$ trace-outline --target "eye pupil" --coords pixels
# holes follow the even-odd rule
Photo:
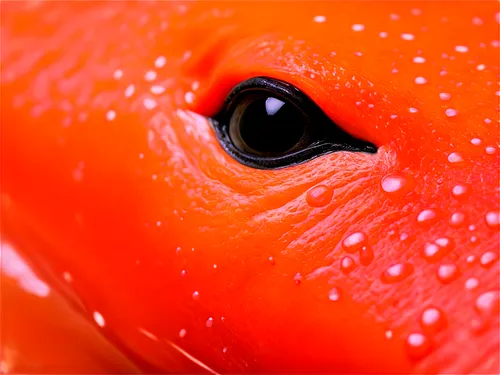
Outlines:
[[[233,114],[230,121],[229,131],[232,142],[238,147],[255,155],[267,156],[276,155],[280,155],[291,150],[295,147],[300,144],[306,132],[307,126],[307,118],[296,106],[274,97],[253,94],[248,96],[238,105]]]

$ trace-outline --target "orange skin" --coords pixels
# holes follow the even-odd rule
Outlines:
[[[498,2],[293,2],[207,2],[2,3],[1,96],[2,241],[23,256],[50,289],[48,297],[26,297],[26,292],[7,276],[2,296],[4,308],[2,366],[12,372],[30,372],[314,373],[499,373],[498,301],[499,285],[499,164],[498,45],[499,21]],[[307,94],[343,129],[378,146],[377,154],[336,152],[293,167],[276,170],[254,170],[238,163],[222,150],[206,118],[215,115],[233,86],[253,76],[269,76],[289,82]],[[361,230],[366,239],[353,249],[342,245],[345,238]],[[397,177],[404,185],[395,192],[386,192]],[[402,264],[402,276],[390,275],[395,265]],[[150,91],[154,84],[165,88],[159,95]],[[76,323],[64,327],[64,316]]]

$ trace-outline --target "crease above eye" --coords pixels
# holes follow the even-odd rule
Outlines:
[[[286,82],[268,77],[254,77],[243,82],[236,86],[227,97],[223,108],[211,121],[218,140],[225,151],[237,161],[249,167],[260,169],[277,169],[300,164],[325,154],[342,151],[375,153],[377,149],[373,144],[353,137],[338,126],[306,95],[297,88]]]

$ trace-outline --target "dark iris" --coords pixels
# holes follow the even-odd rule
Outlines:
[[[286,82],[264,77],[257,77],[248,80],[235,87],[226,100],[224,108],[213,120],[214,129],[223,148],[233,157],[244,165],[261,169],[273,169],[298,164],[327,153],[338,151],[376,152],[376,147],[370,143],[354,138],[333,123],[315,103],[299,90]]]
[[[245,97],[236,108],[231,117],[229,124],[229,132],[231,140],[235,146],[247,152],[264,156],[281,155],[295,148],[302,143],[307,136],[308,119],[296,106],[274,97],[265,95],[251,94]]]

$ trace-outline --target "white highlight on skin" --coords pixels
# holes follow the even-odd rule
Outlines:
[[[220,374],[196,358],[174,343],[170,341],[166,342],[170,345],[180,353],[197,365],[208,372],[215,375],[219,375]]]
[[[96,323],[99,327],[104,327],[105,325],[105,321],[103,317],[99,312],[95,311],[93,314],[93,317]]]
[[[0,262],[1,266],[0,270],[2,274],[12,279],[16,280],[21,288],[28,293],[41,298],[47,297],[50,293],[50,288],[46,283],[39,279],[27,263],[21,258],[13,247],[7,243],[1,243],[0,248]]]

